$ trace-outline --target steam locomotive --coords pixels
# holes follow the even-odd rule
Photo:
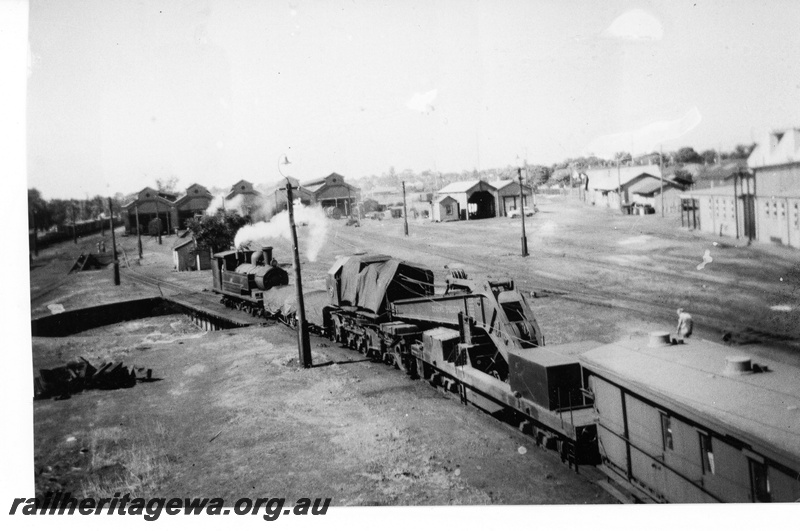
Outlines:
[[[326,289],[303,293],[309,329],[343,345],[396,366],[413,378],[424,379],[533,436],[537,443],[556,450],[570,466],[595,465],[641,500],[662,502],[751,501],[800,501],[800,375],[800,369],[765,360],[731,355],[732,348],[700,340],[676,341],[663,331],[605,346],[593,341],[548,347],[525,295],[516,289],[512,279],[473,279],[460,269],[447,269],[443,292],[436,293],[431,269],[387,256],[362,254],[337,259],[326,275]],[[214,289],[227,305],[296,326],[296,290],[288,285],[288,274],[273,260],[271,247],[253,251],[229,251],[213,256]]]

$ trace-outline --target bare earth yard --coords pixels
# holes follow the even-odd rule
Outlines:
[[[113,325],[65,338],[33,338],[33,369],[52,367],[82,355],[93,362],[108,359],[151,368],[159,380],[116,391],[88,391],[68,399],[33,402],[36,493],[59,490],[89,495],[123,489],[147,495],[243,497],[332,497],[334,505],[548,504],[613,503],[614,499],[594,483],[598,475],[575,473],[529,439],[487,415],[393,369],[318,338],[312,338],[314,369],[298,368],[295,333],[276,324],[216,332],[203,332],[180,314]],[[445,264],[460,263],[469,273],[512,277],[520,289],[536,294],[531,303],[549,345],[592,339],[607,342],[660,329],[673,330],[679,305],[695,315],[697,337],[721,342],[725,332],[733,353],[743,348],[787,363],[800,364],[800,252],[682,230],[678,219],[628,216],[559,199],[541,199],[537,215],[526,219],[531,257],[519,257],[520,220],[499,219],[439,224],[410,219],[410,237],[404,237],[402,220],[366,221],[354,228],[333,220],[318,261],[303,264],[304,285],[319,288],[334,257],[358,251],[387,253],[432,267],[440,280]],[[162,246],[146,238],[144,259],[135,259],[136,237],[117,238],[124,250],[121,287],[113,286],[110,269],[65,275],[81,248],[91,250],[99,236],[48,248],[33,260],[31,272],[31,317],[130,298],[211,289],[210,272],[173,273],[170,236]],[[137,283],[127,269],[164,279],[160,288]],[[288,241],[270,242],[280,263],[291,261]],[[309,228],[300,227],[301,246]],[[702,264],[706,249],[714,261]]]

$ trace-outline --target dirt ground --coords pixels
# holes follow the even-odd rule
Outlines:
[[[113,325],[66,338],[33,338],[33,369],[53,366],[80,355],[94,361],[113,359],[151,368],[159,380],[124,390],[84,392],[67,400],[36,401],[33,408],[36,491],[65,490],[89,494],[103,492],[122,480],[130,491],[165,495],[238,497],[243,496],[332,497],[335,505],[387,505],[611,503],[615,500],[595,484],[593,474],[575,474],[549,452],[535,447],[527,437],[425,384],[315,337],[311,342],[315,367],[307,371],[298,367],[294,332],[277,325],[204,333],[182,316],[174,315]],[[798,366],[800,318],[800,254],[795,250],[753,244],[680,229],[680,220],[630,216],[566,201],[539,198],[539,213],[526,220],[530,257],[519,257],[520,220],[498,219],[440,224],[411,219],[407,238],[401,220],[366,221],[358,228],[333,220],[317,262],[303,261],[304,287],[320,287],[334,257],[358,251],[387,253],[432,267],[441,282],[444,265],[458,263],[470,273],[514,278],[519,288],[536,295],[531,301],[548,345],[591,339],[606,342],[676,326],[675,308],[682,306],[695,316],[697,337],[719,341],[726,332],[732,351],[745,350]],[[210,272],[172,273],[171,236],[161,245],[145,238],[143,260],[136,259],[136,237],[118,237],[124,253],[121,286],[113,286],[110,269],[65,275],[80,248],[92,249],[99,237],[64,243],[39,253],[31,268],[31,317],[134,297],[210,289]],[[276,258],[284,264],[290,260],[289,242],[273,240]],[[163,279],[159,287],[139,283],[127,270]],[[299,228],[302,249],[309,228]]]

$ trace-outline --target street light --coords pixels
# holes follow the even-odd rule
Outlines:
[[[278,168],[280,175],[286,179],[287,204],[293,247],[293,266],[295,278],[297,305],[297,320],[299,356],[300,362],[304,368],[311,368],[312,362],[308,326],[306,321],[305,314],[299,254],[299,250],[294,217],[293,204],[292,184],[288,176],[282,175],[281,166],[290,164],[287,156],[284,153],[279,160]]]
[[[521,249],[521,256],[525,257],[528,256],[528,251],[525,224],[524,197],[523,181],[522,176],[521,168],[518,168],[518,177],[520,189],[520,209],[522,224]]]

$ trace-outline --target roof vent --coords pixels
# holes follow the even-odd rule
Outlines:
[[[753,369],[752,365],[751,358],[744,356],[731,356],[726,358],[726,364],[724,372],[725,375],[729,375],[746,374],[751,373]]]
[[[670,336],[669,332],[663,331],[653,331],[649,335],[648,347],[653,348],[669,346],[670,344]]]

